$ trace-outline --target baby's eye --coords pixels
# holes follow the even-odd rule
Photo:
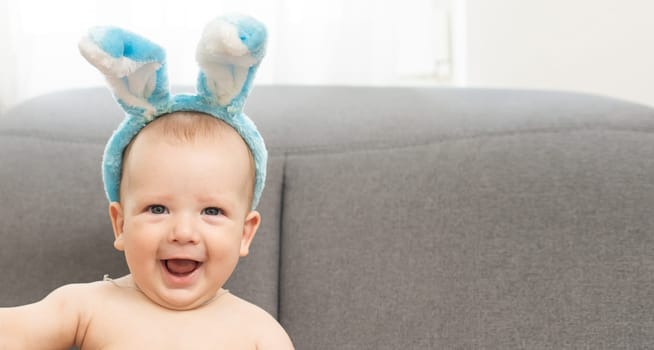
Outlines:
[[[167,209],[165,206],[161,205],[151,205],[148,207],[148,211],[153,214],[157,214],[158,215],[167,213]]]
[[[221,215],[223,214],[223,211],[221,209],[214,207],[209,207],[202,210],[202,214],[214,216]]]

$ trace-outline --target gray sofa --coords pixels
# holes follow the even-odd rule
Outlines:
[[[609,98],[564,92],[482,89],[257,86],[245,106],[266,139],[270,152],[267,186],[259,208],[264,220],[248,257],[242,260],[227,288],[264,308],[279,319],[299,349],[654,349],[654,109]],[[0,267],[4,273],[0,289],[0,307],[36,301],[61,284],[96,280],[127,273],[122,256],[111,247],[113,238],[100,178],[100,158],[105,141],[123,116],[107,89],[101,87],[47,94],[17,106],[0,117]]]

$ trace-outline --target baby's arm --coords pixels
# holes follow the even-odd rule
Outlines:
[[[56,290],[39,302],[23,306],[7,308],[0,308],[0,349],[63,349],[74,345],[80,318],[79,309],[80,296],[79,285],[67,285]]]

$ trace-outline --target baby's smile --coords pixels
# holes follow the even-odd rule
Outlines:
[[[203,264],[201,261],[183,258],[175,258],[173,259],[162,259],[161,262],[162,269],[164,272],[164,277],[169,287],[176,288],[183,288],[194,284],[199,276],[198,272]]]
[[[202,263],[198,261],[189,259],[165,259],[167,260],[162,260],[162,262],[169,273],[181,277],[188,275],[194,272]]]

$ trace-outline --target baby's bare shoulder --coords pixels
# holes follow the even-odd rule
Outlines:
[[[77,302],[82,300],[91,299],[97,295],[94,294],[101,292],[106,289],[106,283],[98,282],[91,282],[89,283],[76,283],[64,285],[56,289],[49,294],[47,298],[57,298],[61,300],[66,300],[71,298]]]
[[[256,334],[257,349],[293,349],[292,343],[287,333],[275,318],[266,311],[258,306],[236,296],[230,294],[227,301],[233,309],[232,315],[237,320],[248,326],[249,331]]]
[[[56,289],[47,296],[43,301],[50,303],[63,304],[82,313],[84,312],[86,308],[92,307],[92,305],[97,305],[96,301],[101,300],[105,300],[112,290],[111,286],[106,282],[99,281],[97,282],[68,284]]]
[[[227,293],[222,301],[218,300],[218,306],[221,308],[220,312],[229,312],[230,318],[249,323],[255,322],[260,323],[265,323],[273,321],[277,321],[266,311],[260,307],[233,294]]]
[[[40,301],[26,305],[8,308],[0,308],[0,348],[43,349],[43,344],[47,344],[53,348],[67,348],[75,343],[83,324],[89,300],[94,297],[93,293],[98,287],[93,284],[70,284],[58,288]]]

